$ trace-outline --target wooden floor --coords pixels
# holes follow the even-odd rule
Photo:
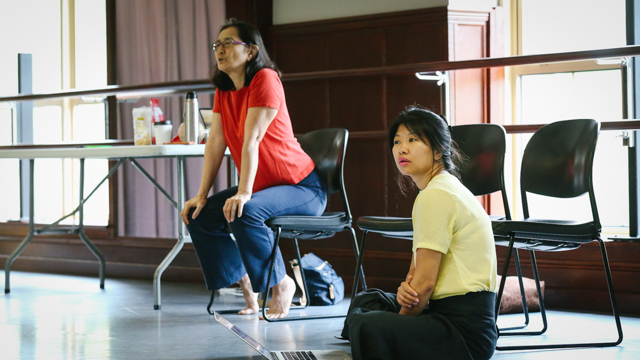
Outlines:
[[[107,279],[105,290],[100,290],[97,278],[18,272],[11,272],[11,294],[0,295],[0,359],[262,359],[260,355],[217,323],[205,310],[210,296],[203,285],[163,282],[162,287],[162,310],[154,310],[151,281]],[[342,328],[343,318],[272,323],[258,320],[256,316],[226,315],[228,319],[271,350],[296,349],[340,349],[350,352],[349,343],[335,338]],[[499,343],[504,346],[516,342],[534,342],[577,341],[611,339],[616,332],[612,318],[600,315],[549,311],[549,331],[543,336],[521,338],[500,338]],[[626,338],[620,346],[610,348],[507,352],[496,351],[493,359],[640,359],[640,318],[623,317],[622,322]],[[226,292],[215,305],[215,309],[229,309],[242,305],[242,298],[233,290]],[[348,300],[335,306],[292,311],[292,315],[320,312],[346,312]],[[501,316],[499,324],[505,326],[522,322],[521,315]],[[530,326],[535,329],[540,314],[534,313]]]

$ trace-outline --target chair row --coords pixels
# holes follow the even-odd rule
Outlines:
[[[614,346],[621,343],[623,336],[605,245],[600,235],[601,229],[593,188],[592,168],[600,124],[588,118],[555,122],[545,126],[536,132],[529,141],[522,157],[520,183],[524,220],[512,221],[504,181],[504,161],[506,145],[506,133],[502,126],[494,124],[461,125],[451,127],[451,136],[467,159],[461,170],[461,182],[476,196],[492,194],[501,191],[506,217],[495,216],[491,217],[496,244],[508,247],[497,297],[495,312],[497,318],[512,255],[515,260],[515,267],[519,281],[525,319],[524,326],[499,330],[500,336],[519,335],[541,335],[547,331],[547,321],[535,254],[536,250],[552,252],[578,249],[583,244],[597,241],[600,245],[607,284],[617,331],[617,339],[612,341],[564,344],[545,344],[510,346],[498,346],[497,350],[517,350]],[[528,193],[558,198],[571,198],[589,194],[593,221],[585,222],[530,219],[527,198]],[[387,237],[411,240],[413,235],[412,218],[364,216],[357,219],[357,225],[363,232],[353,290],[357,290],[359,273],[363,273],[362,264],[367,234],[372,231]],[[529,319],[521,272],[518,249],[529,250],[533,273],[540,305],[543,329],[534,331],[512,331],[528,327]]]
[[[590,343],[512,346],[496,348],[500,350],[514,350],[603,346],[618,345],[622,340],[622,330],[605,247],[600,235],[601,228],[593,190],[592,168],[599,128],[597,121],[580,119],[555,122],[545,126],[534,134],[526,147],[522,158],[521,181],[524,220],[516,221],[512,220],[504,182],[504,161],[506,149],[506,134],[503,126],[492,124],[461,125],[450,128],[452,136],[467,159],[460,172],[462,183],[476,196],[501,192],[506,216],[491,218],[497,246],[507,246],[507,253],[498,292],[495,315],[497,316],[512,255],[519,280],[525,318],[524,325],[502,330],[499,335],[539,335],[547,330],[547,322],[535,255],[535,251],[558,251],[573,250],[592,241],[599,242],[618,335],[616,341]],[[355,296],[358,286],[367,289],[362,262],[368,232],[375,232],[390,238],[413,239],[412,218],[364,216],[357,219],[357,225],[363,233],[359,248],[344,184],[343,173],[348,135],[347,129],[321,129],[297,137],[303,149],[314,160],[317,170],[327,187],[328,194],[340,193],[343,205],[343,212],[327,212],[319,216],[279,216],[268,220],[266,224],[274,230],[275,240],[269,271],[271,277],[278,247],[281,237],[294,239],[297,261],[301,262],[298,240],[316,240],[330,237],[338,232],[349,231],[357,265],[352,291]],[[594,219],[586,223],[538,220],[530,219],[526,193],[533,193],[552,197],[567,198],[588,194]],[[529,250],[544,328],[536,331],[512,331],[528,327],[529,320],[521,273],[518,249]],[[266,315],[268,291],[263,296],[262,315],[269,321],[305,320],[319,318],[345,316],[337,315],[287,317],[282,319],[268,319]],[[306,281],[302,272],[306,294]],[[213,302],[213,294],[209,307]]]

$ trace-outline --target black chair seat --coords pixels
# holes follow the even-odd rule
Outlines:
[[[530,219],[526,219],[521,221],[492,221],[493,230],[496,244],[503,246],[509,246],[510,239],[510,235],[514,234],[514,241],[513,248],[527,250],[552,252],[572,250],[579,248],[581,244],[590,243],[598,234],[594,222],[582,223],[571,221]]]
[[[390,238],[413,239],[413,224],[411,218],[401,217],[369,216],[362,216],[357,219],[357,225],[361,230],[371,232],[378,233]],[[491,215],[490,218],[492,221],[497,220],[503,220],[507,217],[499,215]]]
[[[302,227],[307,230],[330,230],[335,228],[338,231],[343,230],[345,226],[350,225],[351,221],[344,212],[326,212],[319,216],[287,215],[274,217],[267,220],[266,225],[270,227],[280,226],[283,231],[286,230]]]
[[[547,241],[539,239],[529,239],[527,240],[521,240],[518,242],[514,242],[513,248],[516,249],[536,251],[541,251],[554,252],[572,250],[579,248],[581,245],[581,243],[572,243],[553,241]],[[495,236],[495,244],[498,245],[508,247],[510,242],[510,237],[501,237]]]
[[[512,233],[517,240],[538,240],[552,242],[566,242],[580,244],[588,243],[598,236],[599,232],[594,222],[583,223],[571,221],[548,220],[532,219],[526,219],[519,221],[508,220],[500,221],[492,221],[494,235],[498,237],[509,237]]]
[[[266,225],[272,228],[277,227],[281,227],[281,237],[303,239],[320,239],[334,236],[336,232],[344,231],[350,227],[351,221],[344,212],[327,212],[319,216],[302,216],[298,215],[290,216],[279,216],[271,218],[266,221]]]
[[[399,217],[368,216],[362,216],[357,219],[357,225],[361,230],[370,232],[379,233],[386,237],[408,239],[413,239],[413,224],[411,218]]]

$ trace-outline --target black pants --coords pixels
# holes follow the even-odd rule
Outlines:
[[[485,360],[490,358],[494,352],[498,335],[494,315],[496,294],[492,292],[479,292],[430,301],[429,307],[416,317],[398,314],[401,307],[396,300],[396,294],[386,293],[378,289],[370,289],[359,294],[352,300],[342,333],[342,337],[350,339],[353,359],[444,359],[448,360],[463,359]]]

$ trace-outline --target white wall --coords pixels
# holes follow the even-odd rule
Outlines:
[[[0,96],[10,96],[18,93],[17,69],[17,53],[28,53],[33,54],[33,88],[34,92],[60,91],[61,83],[60,12],[60,1],[24,0],[20,1],[10,0],[0,0],[0,60]]]
[[[462,10],[487,11],[496,6],[501,4],[504,1],[498,0],[449,0],[449,9]]]
[[[273,0],[273,21],[274,25],[347,17],[426,8],[448,6],[453,9],[486,11],[505,0]]]
[[[273,21],[274,25],[347,17],[407,10],[435,7],[447,6],[450,0],[273,0]]]

